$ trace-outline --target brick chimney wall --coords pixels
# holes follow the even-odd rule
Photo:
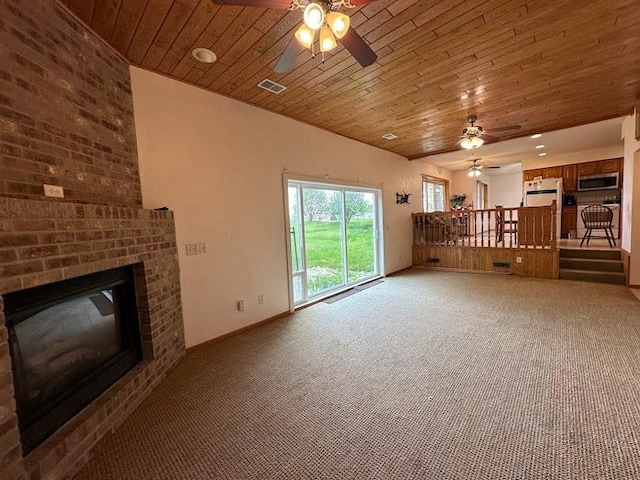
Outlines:
[[[130,414],[185,353],[178,264],[173,213],[143,210],[137,158],[129,66],[54,0],[0,0],[0,476],[3,480],[68,478],[87,461],[98,444]],[[2,305],[2,294],[130,264],[138,264],[135,272],[144,351],[144,361],[25,458],[20,444],[7,332]],[[65,199],[44,198],[43,183],[64,187]]]

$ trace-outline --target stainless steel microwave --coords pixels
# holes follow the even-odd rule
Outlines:
[[[594,190],[617,189],[619,188],[619,173],[610,173],[606,174],[583,176],[578,177],[578,191],[590,191]]]

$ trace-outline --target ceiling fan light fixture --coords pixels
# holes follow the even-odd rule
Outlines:
[[[470,138],[468,137],[464,137],[460,142],[461,147],[469,150],[473,148],[473,146]]]
[[[326,52],[336,48],[337,44],[336,39],[330,28],[326,27],[320,30],[320,52]]]
[[[321,28],[325,22],[325,12],[323,7],[316,3],[310,3],[305,7],[303,16],[304,22],[309,28],[313,30],[317,30]]]
[[[473,148],[477,148],[483,145],[484,144],[484,140],[480,137],[479,136],[475,136],[471,138],[472,149]]]
[[[480,147],[484,144],[484,140],[480,136],[474,135],[466,135],[460,142],[461,147],[469,150]]]
[[[477,177],[481,175],[481,174],[480,170],[474,167],[471,167],[468,172],[468,176],[471,177]]]
[[[296,30],[295,35],[296,39],[304,46],[307,48],[311,48],[315,35],[315,31],[307,26],[305,22]]]
[[[327,23],[331,29],[336,38],[340,39],[346,34],[350,26],[350,17],[344,14],[337,12],[331,12],[327,14]]]

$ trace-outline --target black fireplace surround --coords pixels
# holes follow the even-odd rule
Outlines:
[[[140,326],[138,318],[133,266],[128,266],[3,295],[4,308],[8,332],[21,441],[24,455],[32,451],[65,423],[93,401],[142,360]]]

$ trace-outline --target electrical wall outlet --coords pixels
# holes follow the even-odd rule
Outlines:
[[[198,253],[201,254],[205,254],[207,249],[207,247],[206,242],[199,242],[198,245]]]
[[[198,244],[194,243],[188,243],[190,244],[186,244],[186,254],[187,256],[196,255],[198,254]]]
[[[64,198],[64,190],[62,186],[55,185],[43,184],[44,194],[45,197],[58,198]]]
[[[244,302],[243,300],[239,300],[237,303],[237,310],[242,312],[243,310],[244,312],[245,305],[244,307]]]
[[[258,297],[258,305],[263,305],[264,303],[264,294],[259,294]]]
[[[522,262],[522,257],[516,257],[516,262],[517,264],[521,264]]]

